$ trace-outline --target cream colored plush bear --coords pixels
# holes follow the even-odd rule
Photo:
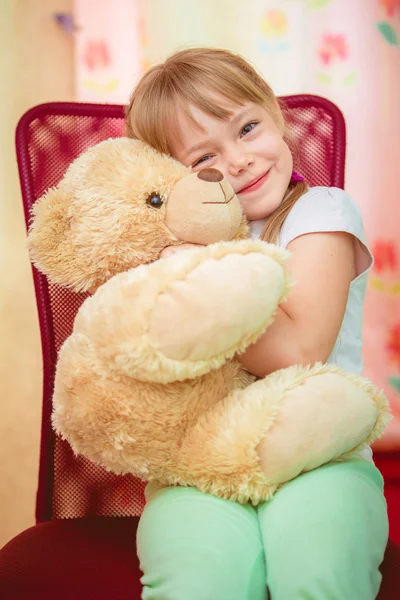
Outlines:
[[[162,484],[192,486],[225,498],[256,504],[269,498],[280,485],[306,471],[337,458],[351,455],[380,435],[389,419],[387,399],[364,379],[341,372],[338,368],[318,365],[311,368],[294,366],[257,381],[234,359],[265,331],[289,289],[289,278],[285,268],[287,253],[272,245],[247,239],[247,226],[231,186],[216,169],[207,169],[196,173],[138,141],[122,138],[104,141],[75,160],[58,186],[50,190],[36,203],[29,238],[30,254],[35,265],[57,284],[92,293],[79,310],[73,332],[60,351],[55,382],[53,423],[56,431],[70,442],[74,450],[115,473],[130,473],[145,480],[159,480]],[[164,247],[184,241],[209,245],[157,261]]]

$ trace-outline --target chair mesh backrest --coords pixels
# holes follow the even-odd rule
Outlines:
[[[130,476],[114,476],[83,458],[74,456],[68,444],[54,436],[51,426],[51,403],[55,366],[59,348],[71,331],[75,314],[86,295],[73,293],[51,284],[35,268],[33,271],[42,342],[44,375],[41,447],[37,505],[37,521],[55,518],[81,517],[90,515],[119,516],[139,515],[143,506],[143,483]],[[52,103],[34,107],[23,116],[18,124],[16,138],[17,155],[26,221],[29,225],[32,204],[49,188],[56,185],[72,160],[89,147],[107,138],[120,136],[123,131],[123,106],[70,103]],[[284,98],[286,121],[298,142],[295,154],[295,169],[302,174],[311,185],[344,186],[345,130],[343,118],[337,107],[325,99],[315,96],[301,95]]]

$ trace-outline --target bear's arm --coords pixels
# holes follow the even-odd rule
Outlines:
[[[83,304],[78,314],[75,327],[89,338],[102,358],[106,360],[111,369],[144,381],[163,383],[197,377],[221,365],[256,341],[272,321],[278,304],[284,300],[289,287],[289,277],[285,267],[287,253],[261,241],[244,240],[239,242],[225,242],[186,252],[116,275]]]

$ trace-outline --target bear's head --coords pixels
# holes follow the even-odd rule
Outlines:
[[[165,247],[185,242],[205,244],[247,237],[248,231],[238,200],[231,186],[217,169],[204,169],[195,173],[172,158],[159,153],[141,141],[124,138],[117,138],[104,141],[88,149],[72,163],[57,187],[51,189],[34,204],[33,217],[28,238],[28,245],[32,261],[52,282],[80,291],[94,292],[99,286],[116,274],[137,266],[155,261]]]

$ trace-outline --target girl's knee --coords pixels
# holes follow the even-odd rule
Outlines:
[[[183,541],[179,544],[172,544],[168,547],[157,549],[142,565],[143,574],[142,583],[144,587],[143,600],[218,600],[266,600],[266,591],[264,557],[262,549],[248,554],[240,554],[240,548],[236,547],[235,552],[225,547],[216,547],[208,544],[201,546]]]
[[[304,475],[293,481],[275,495],[271,503],[259,508],[260,525],[266,550],[267,580],[274,600],[308,597],[312,600],[340,600],[347,598],[358,600],[373,600],[379,588],[381,577],[379,570],[387,541],[387,512],[378,474],[373,464],[355,463],[337,463]]]
[[[143,600],[150,600],[162,598],[166,600],[215,600],[266,600],[264,556],[257,516],[254,509],[219,499],[189,488],[167,488],[154,493],[146,507],[138,527],[138,552],[143,573]]]
[[[347,531],[359,526],[367,533],[376,526],[381,529],[387,527],[387,511],[380,474],[372,463],[360,459],[341,463],[332,463],[304,474],[280,488],[271,501],[259,508],[259,516],[262,530],[276,526],[299,529],[304,522],[308,528],[317,525],[323,529],[332,526],[332,533],[342,526]]]
[[[381,575],[377,565],[371,570],[365,569],[365,563],[356,565],[352,560],[328,562],[322,561],[315,562],[299,561],[296,565],[289,563],[278,572],[267,570],[267,578],[268,586],[271,596],[275,600],[295,600],[305,598],[312,600],[374,600],[378,593],[381,581]]]

